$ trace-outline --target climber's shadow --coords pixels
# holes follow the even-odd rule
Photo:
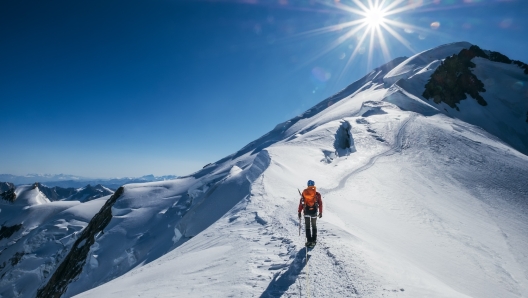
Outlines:
[[[304,267],[306,266],[307,262],[306,258],[307,254],[306,247],[298,251],[293,261],[290,265],[287,271],[280,275],[276,275],[270,283],[266,289],[261,295],[260,298],[277,297],[281,297],[288,289],[292,285],[296,282]],[[312,257],[308,254],[308,260]],[[300,291],[303,289],[299,289]]]

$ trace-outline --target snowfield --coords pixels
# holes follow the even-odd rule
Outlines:
[[[526,183],[528,176],[528,158],[512,150],[476,127],[441,115],[424,117],[412,112],[403,112],[395,107],[380,109],[387,113],[364,117],[349,117],[342,119],[354,124],[352,134],[357,152],[326,162],[325,151],[331,148],[334,137],[329,131],[336,131],[341,121],[314,130],[288,142],[271,146],[264,151],[271,157],[270,165],[252,185],[251,196],[237,205],[218,221],[203,232],[164,256],[113,281],[83,294],[78,297],[121,296],[173,297],[174,293],[186,297],[234,296],[239,297],[294,297],[311,295],[317,297],[524,297],[528,292],[527,224]],[[319,221],[320,239],[307,264],[305,260],[304,236],[299,237],[296,214],[298,200],[297,189],[308,178],[316,181],[325,203],[324,217]]]
[[[508,103],[499,95],[499,86],[485,86],[489,92],[481,94],[490,105],[482,108],[471,98],[464,100],[457,111],[444,104],[436,104],[421,97],[426,79],[442,59],[472,45],[465,43],[456,43],[421,53],[404,61],[400,60],[380,67],[339,94],[326,100],[299,116],[278,125],[272,131],[233,154],[189,176],[170,181],[126,185],[112,207],[112,216],[103,233],[97,235],[79,275],[64,290],[63,297],[429,297],[528,297],[528,157],[520,152],[528,138],[528,125],[514,116],[522,109],[528,110],[526,90],[507,90]],[[309,252],[304,246],[304,227],[300,233],[297,212],[299,193],[309,179],[314,180],[323,198],[323,217],[318,220],[318,245]],[[477,60],[475,72],[485,73],[500,82],[512,77],[528,81],[517,66]],[[21,287],[0,285],[2,297],[32,297],[47,281],[42,277],[31,291],[24,292]],[[80,213],[82,203],[67,210],[78,217],[98,212]]]

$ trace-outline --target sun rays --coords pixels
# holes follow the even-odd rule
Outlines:
[[[411,44],[400,32],[429,32],[430,30],[416,26],[402,21],[400,15],[410,10],[414,10],[425,5],[423,0],[337,0],[331,1],[321,0],[319,3],[323,5],[340,11],[345,14],[349,20],[316,29],[297,35],[306,37],[329,33],[336,33],[339,35],[305,63],[310,63],[320,58],[345,43],[352,44],[351,53],[347,53],[348,58],[339,77],[343,74],[346,69],[356,62],[355,59],[360,55],[366,56],[367,68],[370,71],[373,67],[373,56],[377,55],[387,62],[391,59],[390,46],[391,42],[396,42],[401,44],[414,54],[416,52],[413,48]]]
[[[349,30],[346,34],[357,36],[358,32],[360,34],[353,52],[349,57],[345,69],[356,58],[359,53],[365,52],[367,55],[367,68],[372,69],[372,58],[376,49],[379,48],[385,61],[390,60],[390,50],[387,39],[389,36],[402,44],[412,52],[415,52],[409,41],[404,38],[397,30],[410,28],[421,29],[411,25],[391,18],[410,9],[414,9],[419,5],[424,3],[420,1],[397,0],[393,1],[381,0],[370,0],[364,1],[356,0],[352,0],[347,4],[340,2],[335,2],[333,6],[341,10],[351,13],[354,17],[358,18],[357,22],[351,22]]]

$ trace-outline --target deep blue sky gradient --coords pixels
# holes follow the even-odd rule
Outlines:
[[[237,150],[272,129],[277,124],[295,116],[386,62],[378,46],[374,48],[374,59],[369,67],[365,54],[357,56],[345,69],[346,61],[356,45],[354,38],[324,55],[313,59],[343,32],[298,36],[303,32],[359,18],[316,1],[277,0],[217,1],[139,1],[135,0],[53,1],[6,0],[0,2],[0,124],[1,131],[0,172],[19,175],[28,173],[69,174],[93,177],[113,177],[174,174],[188,174]],[[486,49],[498,51],[514,59],[528,62],[528,1],[468,0],[424,0],[422,6],[391,17],[425,29],[420,32],[407,33],[400,29],[395,29],[411,43],[414,51],[410,50],[385,33],[392,58],[407,56],[449,42],[468,41]],[[441,23],[437,30],[430,29],[432,21]]]

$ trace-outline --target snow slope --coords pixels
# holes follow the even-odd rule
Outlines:
[[[443,46],[415,55],[397,66],[383,78],[385,84],[393,95],[387,97],[387,101],[395,103],[402,108],[428,115],[434,113],[443,113],[450,116],[478,126],[504,141],[517,150],[528,155],[528,76],[521,67],[514,64],[497,63],[477,56],[471,60],[477,66],[471,71],[483,82],[486,91],[480,94],[488,104],[484,107],[469,95],[467,99],[460,102],[459,109],[453,109],[444,103],[436,104],[422,97],[425,85],[445,57],[458,53],[464,48],[468,49],[472,44],[461,42]],[[403,102],[398,99],[403,95]],[[414,99],[409,102],[408,98]]]
[[[441,61],[447,57],[458,53],[463,49],[467,49],[472,45],[467,42],[458,42],[456,43],[448,44],[437,47],[433,50],[429,50],[416,54],[395,67],[387,74],[383,78],[386,87],[389,87],[401,79],[406,79],[411,77],[418,73],[422,73],[425,71],[436,68]]]
[[[526,180],[528,176],[528,158],[499,142],[474,126],[440,115],[429,118],[391,106],[386,106],[380,110],[386,113],[367,117],[351,116],[343,118],[353,124],[355,153],[326,162],[325,150],[331,149],[334,137],[330,132],[336,131],[340,124],[338,119],[289,141],[278,143],[266,149],[271,159],[270,165],[252,185],[251,196],[241,202],[205,231],[164,256],[113,281],[83,294],[78,297],[123,296],[171,297],[175,293],[188,297],[234,296],[239,297],[308,296],[308,290],[313,297],[378,297],[382,296],[431,297],[524,297],[528,291],[528,262],[524,250],[528,246],[527,227]],[[314,179],[321,188],[325,204],[324,216],[320,221],[320,241],[306,266],[303,236],[299,238],[295,211],[298,197],[295,190],[308,179]]]
[[[383,81],[361,79],[335,102],[327,100],[300,116],[277,126],[274,130],[227,159],[217,162],[215,166],[226,169],[239,161],[241,170],[231,170],[251,182],[248,195],[243,197],[246,188],[221,190],[224,181],[219,181],[209,192],[218,201],[237,197],[235,206],[209,226],[210,221],[186,237],[194,236],[163,256],[112,281],[77,296],[82,297],[114,297],[123,296],[172,297],[175,293],[187,297],[233,296],[238,297],[296,297],[300,296],[333,297],[528,297],[528,257],[525,252],[528,245],[528,158],[500,140],[508,140],[508,130],[495,131],[486,126],[494,135],[467,122],[481,124],[490,118],[500,126],[517,125],[513,121],[502,125],[513,111],[493,111],[480,117],[464,102],[458,115],[421,97],[426,72],[433,71],[443,58],[471,45],[467,43],[456,43],[421,53],[422,60],[412,57],[383,73]],[[299,236],[296,209],[298,202],[297,189],[309,179],[315,180],[324,199],[324,216],[319,222],[320,238],[307,263],[303,236]],[[497,72],[496,81],[507,75],[495,69],[505,66],[478,60],[476,71]],[[218,207],[212,202],[196,211],[194,222],[206,219]],[[259,163],[258,177],[246,172],[251,163]],[[509,93],[509,97],[514,104],[522,100],[521,94]],[[195,174],[202,177],[218,175],[217,169]],[[486,101],[505,106],[501,101],[485,93]],[[351,138],[347,150],[339,146],[347,136]],[[144,193],[152,193],[155,186],[144,184]],[[523,133],[523,127],[515,126]]]
[[[24,206],[29,205],[37,205],[49,203],[50,201],[39,189],[39,188],[34,185],[23,185],[25,186],[18,187],[15,192],[17,198],[13,204]]]
[[[38,188],[33,186],[21,186],[16,189],[17,198],[13,204],[0,199],[0,223],[2,227],[0,234],[0,297],[35,297],[38,286],[50,276],[67,253],[76,239],[79,232],[85,228],[91,219],[101,208],[109,196],[104,197],[82,204],[77,201],[60,201],[50,202]]]
[[[503,118],[516,112],[503,108],[507,104],[499,98],[482,94],[491,108],[496,103],[502,110],[476,114],[462,102],[459,114],[443,104],[438,105],[422,97],[427,72],[434,71],[442,59],[471,45],[467,43],[455,43],[418,54],[429,59],[395,59],[299,116],[278,125],[272,131],[233,154],[189,176],[170,181],[126,185],[114,200],[108,225],[95,238],[79,276],[68,281],[65,288],[55,288],[54,295],[85,297],[447,297],[528,297],[528,157],[515,149],[515,138],[508,138],[508,131],[517,130],[521,139],[527,127]],[[299,199],[298,189],[303,187],[308,179],[313,179],[323,196],[324,216],[318,220],[319,234],[318,245],[311,251],[306,251],[296,212]],[[478,60],[475,72],[498,73],[492,78],[498,83],[517,70]],[[508,94],[511,105],[523,105],[523,89]],[[499,131],[476,124],[502,120]],[[44,288],[44,279],[38,284],[26,284],[28,288]],[[22,298],[36,291],[19,292]]]

